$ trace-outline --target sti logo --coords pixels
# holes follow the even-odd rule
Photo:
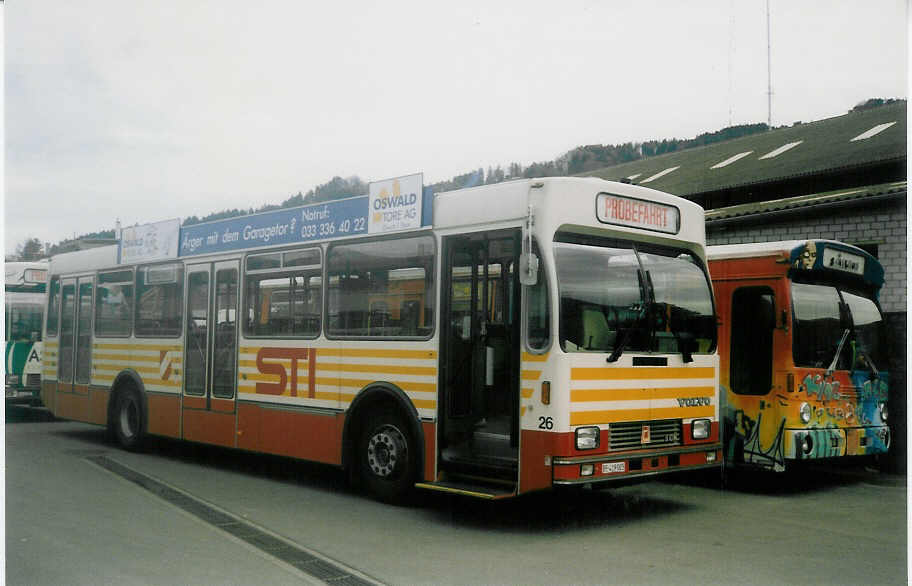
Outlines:
[[[256,363],[258,371],[262,374],[278,377],[277,382],[256,382],[256,393],[260,394],[283,395],[288,394],[293,397],[304,396],[311,398],[315,398],[315,367],[316,349],[310,348],[285,348],[263,347],[257,352]],[[307,380],[303,395],[299,395],[298,376],[298,362],[304,362],[307,366]],[[290,369],[286,370],[285,361],[290,359]],[[284,362],[274,362],[268,360],[281,360]]]

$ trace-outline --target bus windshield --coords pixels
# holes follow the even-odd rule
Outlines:
[[[631,242],[612,241],[603,243],[555,242],[554,249],[560,299],[560,327],[562,348],[569,352],[612,352],[619,355],[621,350],[674,353],[710,352],[715,346],[715,320],[709,281],[698,258],[688,251],[650,247],[648,251]]]
[[[827,368],[836,357],[836,352],[843,333],[848,329],[849,335],[836,362],[836,368],[843,370],[856,369],[870,369],[870,364],[879,369],[886,368],[884,341],[884,322],[879,309],[873,299],[843,290],[831,285],[799,283],[793,282],[791,286],[794,315],[793,356],[796,366]]]
[[[5,310],[6,318],[5,341],[41,341],[44,295],[37,293],[26,293],[6,292]]]

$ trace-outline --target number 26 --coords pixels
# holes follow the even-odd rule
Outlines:
[[[541,415],[538,419],[539,419],[539,423],[538,428],[541,429],[545,429],[549,430],[553,429],[553,420],[551,416],[546,417]]]

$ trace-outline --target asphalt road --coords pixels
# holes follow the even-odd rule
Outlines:
[[[321,582],[344,584],[707,584],[905,584],[907,580],[907,506],[905,478],[858,469],[825,471],[793,477],[748,477],[735,489],[723,489],[715,479],[694,477],[635,485],[612,490],[539,494],[504,502],[492,503],[434,493],[418,493],[410,507],[394,507],[377,503],[348,486],[342,473],[333,468],[171,441],[154,440],[143,453],[128,453],[107,442],[102,428],[51,419],[45,410],[12,408],[6,414],[6,578],[8,584],[292,584]]]

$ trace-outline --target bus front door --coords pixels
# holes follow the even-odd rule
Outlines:
[[[187,266],[186,322],[184,336],[184,385],[182,401],[182,435],[184,439],[232,447],[236,447],[235,413],[236,409],[238,285],[239,261],[233,260]]]
[[[91,375],[92,337],[92,318],[94,283],[94,277],[87,276],[76,278],[62,279],[59,354],[58,363],[58,392],[64,394],[57,398],[58,416],[82,420],[87,420],[89,415],[89,403],[88,398]]]
[[[515,482],[517,473],[519,381],[519,285],[516,270],[520,245],[520,232],[511,230],[449,237],[444,239],[444,294],[442,318],[441,366],[443,397],[439,404],[439,440],[441,469],[446,473],[465,474]]]

